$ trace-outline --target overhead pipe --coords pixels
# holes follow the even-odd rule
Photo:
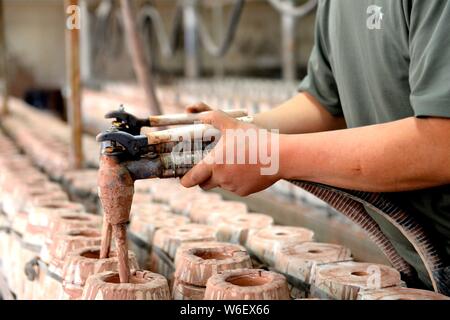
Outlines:
[[[296,66],[297,66],[295,54],[296,43],[295,38],[296,32],[297,20],[309,14],[317,6],[317,0],[310,0],[302,5],[296,7],[293,0],[268,0],[269,2],[281,15],[282,47],[281,45],[282,55],[282,69],[283,79],[286,81],[292,82],[296,80]]]

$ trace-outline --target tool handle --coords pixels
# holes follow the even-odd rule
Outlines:
[[[162,168],[160,175],[160,178],[166,178],[181,177],[185,175],[190,169],[202,160],[205,155],[201,149],[197,152],[193,152],[173,153],[162,154],[160,157]]]
[[[165,115],[149,116],[149,122],[151,127],[165,126],[174,125],[184,125],[195,124],[196,122],[200,122],[200,117],[204,114],[211,111],[205,111],[207,112],[188,114],[173,114]],[[244,110],[237,109],[235,110],[224,110],[230,117],[237,118],[243,117],[247,116],[247,112]]]
[[[207,150],[203,149],[202,150],[186,152],[173,152],[160,154],[156,157],[144,157],[137,161],[133,160],[126,163],[125,165],[129,173],[130,173],[134,180],[141,180],[155,178],[171,178],[184,176],[189,170],[203,159]]]
[[[192,141],[195,140],[212,141],[213,137],[215,138],[219,138],[221,134],[220,130],[216,129],[212,125],[202,124],[195,124],[192,125],[164,130],[147,133],[148,143],[150,145],[172,142]],[[240,121],[248,123],[253,123],[253,118],[249,116],[245,116],[237,119]]]

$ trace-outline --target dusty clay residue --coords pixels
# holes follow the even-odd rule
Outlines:
[[[150,279],[146,279],[146,278],[135,275],[131,275],[129,278],[129,283],[134,284],[143,284],[149,282]],[[115,274],[111,276],[104,279],[105,282],[110,283],[118,284],[121,283],[120,280],[120,278],[118,274]]]
[[[355,300],[360,291],[378,289],[392,287],[401,285],[400,273],[395,269],[384,265],[369,263],[348,261],[342,262],[318,265],[315,270],[314,281],[314,285],[311,290],[311,295],[315,297],[324,298],[330,297],[339,300]],[[372,281],[371,278],[374,271],[379,274],[379,281]]]
[[[89,219],[85,217],[79,216],[63,216],[62,218],[63,220],[74,221],[89,221]]]
[[[64,233],[59,233],[54,235],[51,242],[49,243],[48,248],[49,256],[52,262],[56,265],[60,263],[63,263],[66,257],[69,253],[74,251],[85,247],[99,245],[101,240],[100,238],[100,234],[97,230],[93,229],[83,228],[85,229],[79,229]]]
[[[170,293],[167,281],[163,276],[147,271],[138,270],[130,274],[129,283],[123,283],[121,278],[117,272],[107,272],[95,274],[89,277],[83,290],[82,299],[87,300],[170,300]]]
[[[223,260],[228,259],[233,257],[233,253],[229,251],[223,250],[216,250],[209,248],[207,249],[198,249],[193,251],[193,255],[194,255],[204,260]]]
[[[369,273],[361,271],[354,271],[356,272],[351,272],[351,275],[361,277],[365,277],[369,275]]]
[[[63,285],[65,293],[72,299],[77,299],[81,298],[84,287],[87,280],[90,276],[100,273],[107,272],[117,272],[118,268],[118,263],[116,251],[111,251],[109,258],[104,259],[100,259],[100,245],[95,245],[97,246],[85,247],[82,249],[74,251],[67,256],[62,275],[64,280]],[[139,268],[134,253],[130,251],[128,255],[129,257],[129,265],[131,270],[135,270]]]
[[[274,265],[276,262],[276,256],[279,252],[279,248],[285,247],[289,245],[300,244],[305,242],[309,242],[313,240],[314,232],[308,229],[299,227],[281,226],[273,226],[261,229],[249,235],[246,244],[253,253],[256,256],[263,262],[270,265]]]
[[[113,234],[116,245],[117,251],[119,275],[122,283],[126,283],[129,282],[130,272],[128,256],[128,244],[126,234],[126,224],[119,224],[117,225],[113,225]]]
[[[128,282],[130,272],[128,264],[128,251],[126,233],[126,224],[129,220],[134,191],[134,182],[127,169],[119,163],[114,157],[102,156],[100,160],[100,169],[98,175],[98,185],[99,197],[103,206],[104,218],[104,224],[102,235],[101,257],[107,257],[110,249],[111,235],[113,235],[117,247],[119,266],[119,271],[121,282]]]
[[[110,224],[115,225],[128,222],[134,193],[134,182],[127,169],[119,164],[114,158],[106,156],[101,156],[100,167],[98,178],[99,195],[107,220]]]
[[[450,300],[450,297],[448,297],[438,293],[432,291],[416,289],[400,287],[391,287],[387,288],[374,290],[363,291],[358,294],[358,300]]]
[[[197,244],[198,247],[193,243],[178,250],[175,261],[176,267],[174,277],[178,280],[188,285],[195,286],[205,287],[209,278],[220,272],[228,270],[252,268],[252,264],[251,259],[244,247],[239,245],[215,242],[217,243],[201,243]]]
[[[100,233],[96,231],[92,230],[78,230],[74,231],[70,231],[68,234],[71,236],[76,237],[85,237],[90,238],[99,237],[100,235]]]
[[[258,269],[238,269],[225,271],[211,277],[206,284],[205,300],[289,300],[290,296],[287,281],[285,277],[277,273]]]
[[[234,285],[242,287],[260,286],[268,283],[271,279],[267,277],[260,275],[251,274],[247,275],[233,276],[226,279],[226,281]]]
[[[83,257],[91,259],[99,259],[100,257],[100,250],[95,250],[97,251],[87,251],[80,254]]]

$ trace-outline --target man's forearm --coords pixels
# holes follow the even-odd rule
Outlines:
[[[342,129],[346,127],[344,117],[334,117],[311,96],[305,93],[300,93],[276,108],[269,111],[258,114],[254,116],[254,123],[261,128],[270,129],[277,129],[284,134],[294,134],[318,132]]]
[[[410,118],[385,124],[352,129],[319,133],[298,135],[282,135],[280,142],[280,168],[282,177],[288,179],[297,179],[322,183],[344,188],[375,192],[387,192],[406,191],[432,187],[450,183],[450,119],[421,119]]]

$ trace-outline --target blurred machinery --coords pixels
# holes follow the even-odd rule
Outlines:
[[[213,1],[191,0],[176,0],[174,6],[170,25],[168,29],[163,20],[167,19],[158,9],[156,5],[159,1],[144,2],[137,10],[137,23],[144,40],[147,57],[155,57],[157,53],[165,58],[173,58],[178,51],[183,49],[184,61],[184,76],[188,78],[195,78],[200,76],[202,68],[200,51],[204,51],[207,55],[217,58],[223,58],[232,45],[245,7],[246,0],[229,0]],[[86,79],[93,75],[91,68],[93,62],[88,59],[102,59],[106,55],[117,56],[123,48],[123,21],[115,1],[109,0],[102,0],[98,6],[91,8],[92,12],[89,14],[89,6],[84,2],[83,8],[85,17],[90,17],[84,22],[94,31],[92,37],[86,36],[84,45],[85,51]],[[283,79],[287,81],[294,81],[296,77],[297,62],[295,57],[296,49],[296,33],[297,21],[313,11],[317,5],[317,0],[300,1],[294,0],[268,0],[280,16],[282,37],[281,42],[282,67]],[[209,28],[202,14],[206,10],[211,11],[213,27]],[[214,70],[215,74],[222,75],[224,70],[219,66]],[[228,17],[225,22],[225,14],[228,10]],[[255,0],[247,0],[247,2],[258,2]]]

